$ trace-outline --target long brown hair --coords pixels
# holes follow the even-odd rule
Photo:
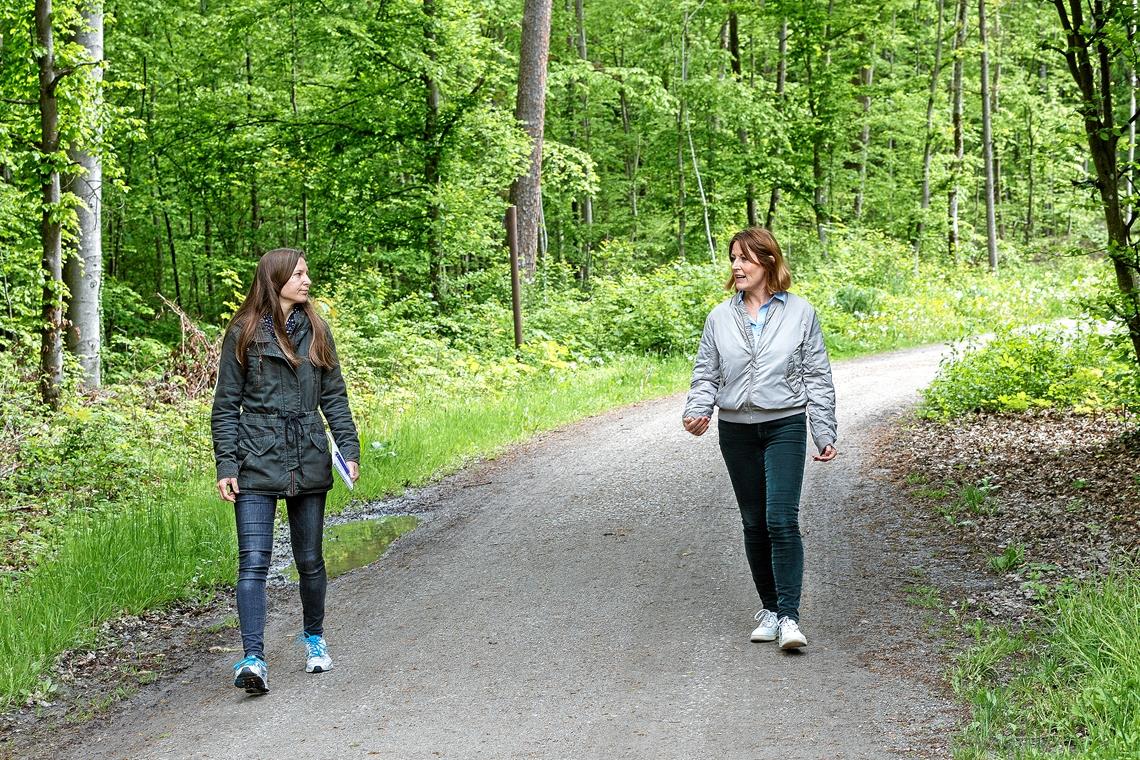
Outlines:
[[[766,273],[768,290],[772,293],[786,291],[791,287],[792,279],[790,270],[779,246],[772,233],[766,228],[757,226],[745,229],[735,234],[731,239],[728,246],[730,273],[724,288],[730,291],[735,290],[735,279],[731,269],[731,256],[733,247],[738,244],[744,257],[763,267]]]
[[[280,306],[279,294],[292,275],[304,253],[296,249],[280,248],[263,253],[257,265],[252,285],[243,302],[235,314],[229,329],[239,330],[236,348],[237,359],[244,367],[248,348],[258,330],[262,329],[262,317],[271,315],[273,328],[279,348],[293,367],[299,366],[303,360],[295,354],[291,339],[287,336]],[[309,320],[313,334],[307,358],[314,366],[330,368],[336,364],[324,321],[319,318],[310,300],[306,300],[301,306]]]

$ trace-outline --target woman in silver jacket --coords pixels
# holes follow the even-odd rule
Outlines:
[[[756,614],[751,641],[778,641],[782,650],[806,647],[806,638],[799,627],[799,608],[803,569],[803,547],[798,522],[799,504],[807,447],[807,422],[819,453],[812,458],[826,463],[836,456],[835,394],[827,352],[815,310],[807,301],[788,292],[792,276],[774,236],[766,228],[754,227],[737,233],[728,244],[731,273],[725,288],[735,293],[711,311],[704,326],[683,416],[683,426],[696,437],[707,431],[715,405],[718,409],[718,440],[742,515],[745,551],[762,607]]]

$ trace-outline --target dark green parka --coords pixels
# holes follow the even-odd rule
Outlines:
[[[303,361],[294,369],[270,334],[259,327],[247,350],[244,368],[235,355],[239,326],[231,326],[223,341],[211,418],[213,445],[218,479],[237,477],[240,492],[281,497],[330,491],[332,484],[332,464],[321,411],[345,460],[359,462],[360,444],[348,402],[346,389],[328,325],[321,319],[318,328],[326,331],[336,364],[330,370],[314,366],[308,360],[313,326],[303,311],[297,310],[293,341],[296,355]]]

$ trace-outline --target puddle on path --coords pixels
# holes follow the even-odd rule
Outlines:
[[[324,533],[323,550],[327,575],[331,579],[352,569],[370,564],[378,559],[395,539],[415,528],[419,521],[415,516],[405,515],[354,521],[328,527]],[[282,572],[290,581],[297,582],[299,578],[295,565],[291,564]]]

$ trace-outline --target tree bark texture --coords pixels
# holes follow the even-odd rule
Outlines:
[[[930,205],[930,175],[932,155],[934,106],[941,69],[942,47],[942,34],[944,10],[944,0],[937,0],[937,13],[934,62],[932,67],[930,87],[928,91],[925,128],[919,217],[916,223],[913,243],[916,274],[918,269],[925,223],[925,217]]]
[[[745,198],[747,223],[749,227],[758,225],[758,218],[755,183],[753,179],[752,158],[748,130],[742,127],[738,131],[738,138],[745,157]],[[739,21],[737,12],[733,10],[729,14],[728,22],[729,48],[731,59],[731,68],[737,82],[743,83],[741,55],[739,37]]]
[[[439,120],[440,115],[441,95],[438,83],[430,72],[425,71],[421,76],[425,92],[426,103],[423,136],[424,162],[424,179],[427,195],[426,199],[428,221],[426,230],[429,277],[431,290],[437,302],[442,302],[446,297],[442,219],[443,215],[439,195],[441,165],[440,129]],[[423,34],[428,60],[434,63],[436,56],[436,32],[437,14],[434,0],[423,0],[424,23]]]
[[[529,171],[514,182],[511,189],[511,202],[518,208],[518,240],[523,272],[528,282],[533,280],[536,268],[538,241],[542,215],[541,180],[542,149],[545,114],[545,97],[552,9],[552,0],[525,0],[520,51],[520,63],[515,116],[532,139],[532,146]]]
[[[954,149],[948,197],[948,253],[951,260],[957,262],[960,245],[959,212],[960,185],[964,158],[964,143],[963,120],[964,107],[963,96],[963,59],[967,30],[967,0],[958,0],[956,19],[956,31],[953,48],[954,56],[951,91],[952,111],[952,126]]]
[[[78,227],[78,247],[65,260],[63,274],[69,293],[67,315],[69,323],[66,334],[68,348],[77,356],[82,372],[82,384],[88,388],[98,388],[101,383],[101,323],[102,247],[102,160],[87,146],[73,144],[69,150],[69,158],[82,170],[69,183],[69,189],[80,201],[77,207]],[[103,58],[103,12],[101,0],[93,0],[82,8],[84,26],[76,35],[76,42],[85,48],[91,62],[101,62]],[[95,100],[89,104],[91,123],[97,123],[101,101],[102,65],[95,65],[86,71],[95,94]]]
[[[782,110],[783,106],[786,79],[787,57],[788,23],[786,17],[781,24],[778,41],[778,58],[776,87],[777,107]],[[775,184],[771,189],[768,208],[766,215],[765,226],[772,231],[780,197],[780,184]]]
[[[39,78],[40,144],[42,180],[41,199],[43,206],[41,221],[42,263],[42,320],[39,388],[42,401],[51,408],[59,409],[63,375],[62,351],[63,299],[61,229],[59,210],[61,191],[60,174],[55,164],[60,145],[58,107],[56,92],[59,76],[55,66],[52,0],[36,0],[34,13],[36,40],[38,49],[37,62]]]
[[[1108,20],[1103,0],[1092,0],[1092,18],[1086,21],[1081,0],[1061,0],[1054,0],[1067,41],[1065,56],[1070,73],[1080,92],[1082,102],[1080,107],[1108,232],[1108,255],[1112,262],[1120,297],[1117,315],[1127,326],[1137,363],[1140,364],[1140,257],[1131,243],[1128,226],[1123,215],[1120,191],[1122,173],[1117,164],[1117,145],[1119,137],[1114,121],[1112,97],[1112,54],[1102,30]]]
[[[592,197],[589,192],[584,192],[581,199],[582,216],[581,221],[585,230],[581,236],[582,280],[586,284],[589,280],[592,264],[593,204]],[[584,12],[584,0],[575,0],[576,40],[576,51],[581,61],[588,61],[587,40]],[[582,109],[581,128],[581,142],[583,149],[588,152],[590,139],[589,90],[584,90],[581,96],[580,103]]]
[[[989,76],[989,63],[985,9],[985,0],[979,0],[979,27],[981,50],[981,84],[984,172],[988,262],[990,271],[996,271],[998,266],[997,239],[994,192],[994,174],[991,107]]]

